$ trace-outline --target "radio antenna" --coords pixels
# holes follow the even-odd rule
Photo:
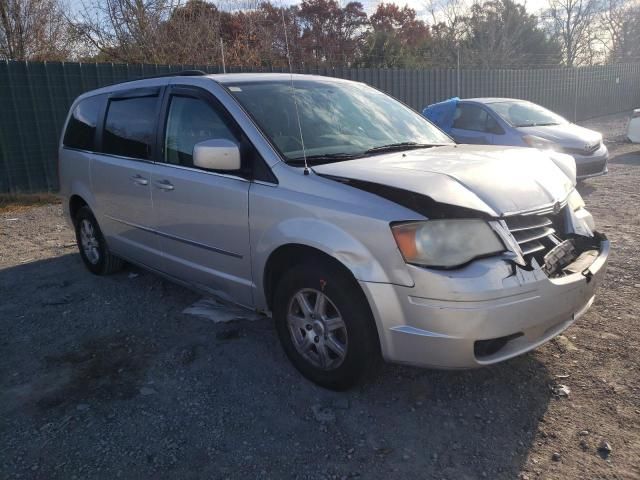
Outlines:
[[[293,74],[289,46],[287,31],[285,20],[284,11],[284,7],[282,7],[281,12],[283,26],[284,32],[286,49],[289,69],[291,89],[293,97],[294,104],[296,116],[299,132],[302,149],[304,164],[304,175],[309,175],[310,170],[307,163],[306,150],[305,148],[297,102],[296,93],[294,86]]]

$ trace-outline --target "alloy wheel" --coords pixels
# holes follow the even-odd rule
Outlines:
[[[314,366],[323,370],[334,370],[342,364],[347,354],[348,344],[347,328],[339,311],[335,305],[325,293],[314,289],[300,289],[290,299],[287,314],[287,324],[295,348],[304,358]]]
[[[94,226],[89,220],[85,218],[80,222],[80,240],[83,251],[87,259],[91,264],[95,265],[100,261],[99,245]]]

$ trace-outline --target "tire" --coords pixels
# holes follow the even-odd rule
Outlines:
[[[82,260],[89,271],[97,275],[106,275],[119,271],[123,266],[123,261],[119,258],[110,253],[103,235],[95,218],[89,207],[85,206],[79,209],[74,219],[76,239]]]
[[[273,313],[279,338],[286,354],[298,371],[308,379],[321,386],[333,390],[345,390],[355,385],[367,375],[376,371],[381,359],[379,341],[374,319],[365,296],[355,279],[342,269],[328,263],[312,262],[295,266],[286,272],[276,286]],[[301,306],[306,301],[306,313]],[[324,298],[318,305],[318,298]],[[319,305],[319,309],[312,312]]]

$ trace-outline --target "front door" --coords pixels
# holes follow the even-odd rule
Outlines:
[[[160,107],[160,88],[146,88],[117,93],[108,98],[106,113],[98,137],[99,153],[92,154],[91,171],[92,188],[96,201],[96,216],[110,248],[116,253],[128,259],[158,269],[162,260],[159,239],[153,232],[153,216],[151,182],[157,118]]]
[[[239,143],[239,136],[223,107],[210,94],[195,88],[174,86],[167,92],[163,109],[165,113],[163,131],[161,135],[162,151],[162,162],[157,164],[151,180],[156,226],[164,254],[164,269],[171,275],[208,290],[217,295],[247,306],[252,304],[252,285],[248,217],[248,196],[250,181],[239,172],[223,173],[196,168],[193,164],[193,146],[200,142],[213,139],[226,139]]]
[[[489,145],[498,143],[495,137],[499,134],[502,129],[492,116],[485,109],[478,105],[468,104],[462,103],[458,105],[451,130],[451,134],[458,143],[467,144],[480,144]]]

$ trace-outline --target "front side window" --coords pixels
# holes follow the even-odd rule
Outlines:
[[[139,159],[150,160],[152,153],[152,147],[155,140],[155,130],[157,115],[158,96],[147,96],[133,98],[111,99],[108,107],[103,138],[103,152],[116,155]]]
[[[200,99],[181,96],[173,96],[170,101],[164,144],[165,162],[172,164],[193,167],[193,149],[196,144],[203,141],[213,139],[226,139],[236,142],[236,138],[228,127],[223,117],[208,103]]]
[[[63,140],[63,145],[67,147],[90,151],[95,150],[94,144],[96,128],[98,122],[98,118],[102,110],[104,102],[104,95],[97,95],[82,100],[77,104],[72,113],[67,126]]]
[[[251,115],[262,130],[280,151],[288,162],[294,163],[304,157],[326,161],[365,156],[377,153],[376,149],[391,145],[408,148],[452,143],[451,139],[420,115],[394,99],[366,85],[356,83],[316,80],[295,80],[293,88],[290,81],[277,80],[241,83],[227,86],[230,92]]]
[[[522,101],[505,101],[490,104],[490,108],[508,123],[514,127],[545,126],[567,124],[567,120],[543,107],[530,102]]]
[[[486,111],[480,107],[475,105],[463,105],[458,106],[453,124],[453,128],[475,131],[484,132],[487,130],[488,115]]]

